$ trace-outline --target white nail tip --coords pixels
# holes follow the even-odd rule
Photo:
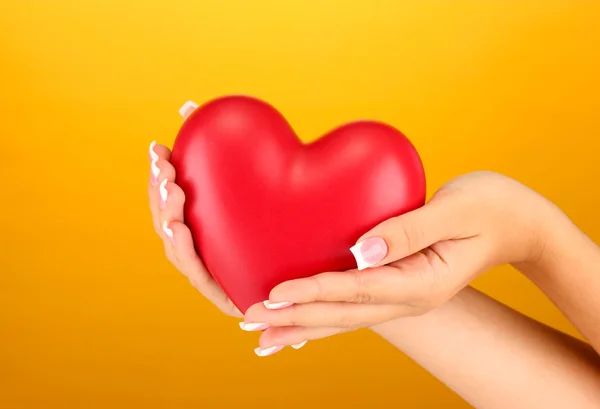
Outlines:
[[[164,179],[161,183],[159,189],[161,200],[164,202],[166,202],[168,197],[168,193],[166,189],[167,179]]]
[[[152,141],[149,148],[149,152],[151,157],[153,161],[155,161],[159,158],[157,154],[154,151],[154,147],[156,146],[156,142],[154,141]]]
[[[179,110],[179,114],[183,117],[185,118],[192,112],[196,109],[198,108],[198,104],[192,101],[187,101]]]
[[[291,347],[295,349],[299,349],[303,347],[307,342],[308,341],[303,341],[303,342],[296,344],[291,345]]]
[[[359,242],[361,243],[358,243],[352,247],[350,249],[357,263],[358,270],[363,270],[367,268],[372,266],[373,265],[369,263],[363,258],[360,250],[363,243],[364,242]]]
[[[255,331],[267,328],[269,326],[263,323],[250,323],[240,322],[239,325],[242,330],[247,331]]]
[[[168,223],[165,219],[162,226],[163,230],[165,233],[169,238],[173,238],[173,231],[168,227]]]
[[[257,355],[261,357],[271,355],[279,351],[284,347],[280,346],[273,346],[268,348],[262,349],[259,347],[254,350],[256,354]]]
[[[263,302],[264,306],[268,309],[272,309],[272,310],[284,308],[292,305],[292,303],[288,302],[271,303],[267,300]]]
[[[156,179],[159,177],[160,171],[156,163],[158,159],[158,156],[157,156],[151,160],[151,170],[154,178]]]

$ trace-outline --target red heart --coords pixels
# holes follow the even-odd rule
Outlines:
[[[349,249],[361,235],[388,218],[416,209],[424,204],[426,191],[424,170],[417,151],[402,133],[386,124],[370,121],[355,122],[341,126],[313,143],[303,145],[282,115],[265,102],[246,96],[230,96],[211,101],[195,110],[185,121],[176,138],[171,159],[177,173],[177,182],[186,194],[185,217],[198,251],[209,271],[243,314],[249,306],[267,299],[272,288],[283,281],[311,276],[321,272],[346,270],[356,268],[356,263]]]

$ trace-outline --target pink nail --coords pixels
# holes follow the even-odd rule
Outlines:
[[[188,118],[198,107],[198,106],[199,105],[192,101],[188,101],[180,108],[179,112],[181,116],[182,116],[184,120]]]
[[[290,302],[285,302],[271,303],[271,302],[267,300],[263,302],[263,303],[267,309],[269,309],[273,310],[285,308],[290,306],[294,304]]]
[[[153,158],[151,162],[151,182],[154,186],[157,182],[160,174],[160,170],[157,165],[158,158]]]
[[[160,203],[160,208],[163,209],[166,204],[168,197],[168,192],[166,188],[167,180],[168,179],[164,179],[161,183],[159,187]]]
[[[350,249],[356,260],[358,269],[362,270],[377,264],[385,258],[388,252],[388,248],[384,239],[380,237],[371,237],[357,244]]]
[[[299,349],[303,347],[307,342],[308,341],[303,341],[303,342],[296,344],[292,344],[291,347],[295,349]]]
[[[274,346],[263,349],[259,347],[254,350],[257,355],[262,357],[272,355],[282,350],[284,346]]]
[[[250,323],[240,322],[239,324],[241,329],[245,331],[261,331],[266,329],[269,328],[269,325],[264,323]]]
[[[169,223],[165,220],[164,222],[163,220],[162,228],[165,234],[169,239],[173,244],[174,242],[174,235],[173,230],[168,227],[169,225]]]
[[[155,153],[154,149],[156,145],[156,141],[152,141],[149,148],[149,158],[151,161],[154,160],[158,160],[159,156]]]

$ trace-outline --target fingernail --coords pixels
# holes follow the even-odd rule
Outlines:
[[[162,227],[164,232],[168,238],[172,241],[173,241],[173,237],[174,237],[172,229],[171,230],[168,226],[168,222],[165,220],[163,223]]]
[[[272,310],[285,308],[294,304],[290,302],[284,302],[272,303],[267,300],[263,302],[264,306],[268,309],[272,309]]]
[[[152,184],[156,184],[157,183],[160,172],[160,170],[157,165],[156,163],[158,159],[158,157],[154,158],[153,158],[151,162],[151,180]]]
[[[150,160],[153,161],[158,159],[158,155],[154,152],[154,147],[156,146],[156,142],[154,141],[152,141],[150,145],[149,150]]]
[[[168,197],[168,193],[166,189],[167,179],[164,179],[161,183],[159,188],[160,198],[161,209],[163,208],[166,203]]]
[[[307,342],[308,341],[303,341],[303,342],[296,344],[292,344],[291,347],[295,349],[299,349],[303,347]]]
[[[258,356],[262,357],[272,355],[282,350],[284,346],[274,346],[263,349],[259,347],[254,350],[254,351]]]
[[[353,246],[350,250],[356,259],[358,270],[362,270],[372,266],[384,259],[388,251],[387,245],[384,239],[380,237],[371,237]]]
[[[257,331],[266,329],[270,326],[269,325],[264,323],[252,323],[240,322],[239,324],[241,329],[245,331]]]
[[[199,105],[192,101],[187,101],[179,110],[179,114],[183,117],[184,121],[195,109],[197,109]]]

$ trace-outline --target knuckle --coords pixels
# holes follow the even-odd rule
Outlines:
[[[152,224],[153,224],[153,228],[156,234],[159,238],[163,238],[161,236],[161,229],[158,223],[155,219],[153,219]]]
[[[203,274],[199,274],[195,273],[186,274],[184,273],[188,278],[193,287],[197,289],[199,292],[203,293],[204,289],[208,286],[210,282],[210,278]]]
[[[439,254],[431,248],[423,250],[420,254],[422,259],[424,268],[418,270],[419,272],[424,290],[427,293],[436,293],[444,283],[446,274],[447,266]]]
[[[223,313],[228,316],[235,317],[239,316],[237,309],[230,301],[226,302],[226,303],[218,305],[219,310]]]
[[[281,314],[280,316],[281,318],[277,321],[280,321],[279,324],[285,326],[295,327],[300,325],[300,321],[298,317],[294,314],[293,313],[291,314]]]
[[[182,273],[188,280],[191,286],[197,290],[198,291],[202,293],[202,285],[201,285],[196,277],[192,275],[188,275],[183,272]]]
[[[196,281],[193,277],[186,276],[190,285],[195,289],[199,291],[199,287]]]
[[[176,256],[170,251],[165,251],[165,254],[167,259],[173,266],[177,267],[177,263],[178,264]]]
[[[357,293],[355,302],[361,304],[367,304],[372,302],[373,301],[371,295],[363,291],[361,291]]]
[[[319,319],[314,313],[311,308],[306,308],[302,305],[295,305],[279,310],[274,319],[275,320],[274,324],[279,326],[294,327],[303,327],[308,324],[310,325],[315,322],[315,318]]]
[[[401,225],[400,228],[402,234],[404,238],[405,243],[406,251],[407,254],[411,254],[413,251],[413,247],[411,235],[406,225]]]
[[[422,247],[426,241],[425,238],[426,234],[423,226],[418,224],[411,224],[404,229],[408,232],[406,233],[410,238],[410,250],[411,254],[416,251],[422,250]]]
[[[373,301],[371,294],[368,292],[366,282],[366,275],[362,272],[358,271],[353,273],[354,289],[353,298],[349,301],[356,303],[369,303]]]
[[[186,277],[190,275],[185,267],[185,264],[181,262],[181,260],[178,255],[173,249],[168,247],[170,245],[167,243],[165,243],[165,254],[167,259],[172,265],[174,267],[180,272],[186,276]]]
[[[355,323],[354,324],[354,320],[351,316],[347,315],[342,315],[338,318],[337,322],[337,326],[341,328],[345,328],[349,329],[354,327]]]
[[[422,261],[417,264],[423,266],[416,269],[415,284],[413,294],[408,303],[410,306],[415,308],[415,311],[421,311],[425,312],[434,309],[438,307],[449,298],[448,294],[448,284],[444,273],[440,268],[436,268],[432,265],[431,260],[436,254],[428,254],[433,251],[427,249],[418,254]]]
[[[397,225],[398,233],[402,239],[404,243],[404,248],[399,250],[406,254],[412,254],[416,251],[415,246],[419,241],[419,229],[412,225],[404,222],[400,222],[399,216],[397,219],[399,221]]]
[[[320,279],[319,276],[311,276],[313,277],[309,277],[310,282],[313,289],[313,300],[325,300],[326,298],[326,294]]]

